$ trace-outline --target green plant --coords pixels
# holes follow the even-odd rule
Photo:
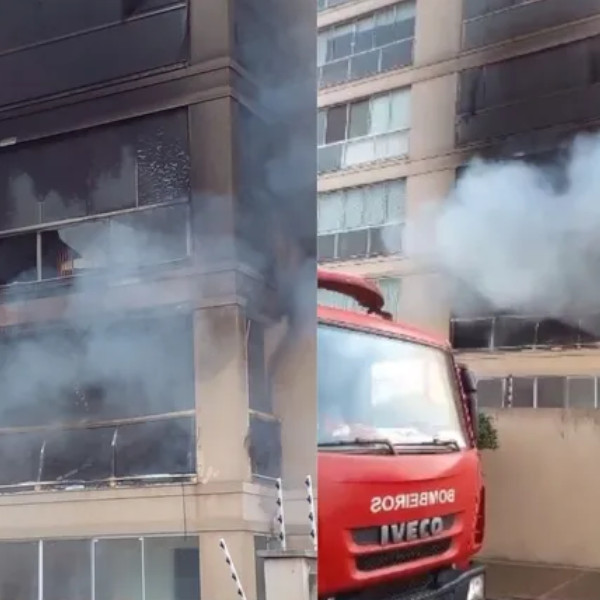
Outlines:
[[[493,423],[493,418],[489,415],[480,411],[478,414],[478,434],[477,445],[480,450],[486,449],[489,450],[495,450],[499,447],[497,431]]]

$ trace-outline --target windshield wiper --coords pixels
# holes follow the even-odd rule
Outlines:
[[[395,446],[422,447],[432,447],[443,448],[447,449],[451,451],[459,451],[460,447],[456,440],[445,440],[437,438],[432,439],[427,441],[410,442],[400,442],[395,444]]]
[[[388,449],[390,454],[396,454],[395,446],[389,439],[385,438],[353,438],[355,439],[339,440],[340,441],[320,442],[318,445],[319,448],[351,446],[383,446]]]

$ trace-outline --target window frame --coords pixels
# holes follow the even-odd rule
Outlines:
[[[406,221],[406,178],[398,178],[365,185],[337,189],[319,194],[317,200],[317,215],[321,209],[320,202],[329,198],[334,195],[341,195],[342,209],[341,220],[345,220],[346,207],[350,194],[357,191],[362,191],[362,210],[361,225],[354,227],[338,227],[326,230],[319,230],[319,218],[317,222],[317,237],[321,239],[333,236],[333,259],[326,259],[321,262],[334,262],[359,259],[368,259],[380,256],[397,256],[402,255],[402,250],[395,252],[372,252],[373,238],[374,232],[380,231],[390,227],[404,228]],[[355,255],[348,257],[341,257],[339,252],[340,236],[352,232],[360,231],[367,231],[367,249],[364,255]],[[367,205],[380,193],[385,195],[385,220],[378,224],[364,224],[364,214],[367,209]],[[397,185],[397,194],[401,194],[400,205],[400,214],[398,218],[389,218],[393,202],[391,197]]]
[[[413,62],[414,42],[415,36],[416,0],[403,0],[390,6],[386,6],[369,13],[360,15],[352,20],[334,24],[318,31],[317,42],[317,66],[319,85],[322,88],[357,80],[363,77],[352,77],[352,59],[375,51],[379,51],[377,70],[369,76],[407,67]],[[396,24],[411,20],[413,21],[412,33],[409,35],[366,50],[355,51],[357,43],[357,34],[362,31],[375,30],[378,16],[383,14],[393,12],[393,23]],[[382,69],[383,49],[399,44],[405,43],[411,41],[411,59],[409,64],[391,69]],[[340,58],[327,60],[328,43],[335,37],[335,33],[349,28],[348,33],[353,34],[350,43],[351,50],[348,54]],[[346,76],[337,83],[324,84],[323,69],[332,65],[339,64],[347,60]],[[370,20],[373,26],[367,29],[362,29]],[[403,12],[408,13],[402,18],[398,18]],[[410,11],[409,5],[413,8]]]
[[[369,96],[365,98],[359,98],[342,104],[328,106],[320,109],[317,118],[322,120],[323,124],[322,133],[322,141],[318,138],[317,155],[326,148],[340,147],[340,167],[336,169],[326,170],[319,169],[319,174],[325,174],[331,172],[341,171],[379,162],[401,159],[407,157],[410,151],[408,134],[411,130],[411,112],[410,108],[411,92],[411,86],[405,86],[382,93]],[[369,119],[371,118],[373,105],[376,100],[384,97],[388,97],[388,125],[393,121],[393,97],[396,95],[407,98],[408,112],[407,125],[375,133],[369,133],[365,135],[350,137],[352,107],[368,101],[369,105]],[[359,142],[375,141],[402,135],[405,142],[405,151],[398,154],[393,154],[379,158],[375,156],[369,160],[348,163],[346,157],[349,145]],[[344,107],[345,115],[344,138],[332,142],[327,142],[328,119],[329,111]],[[319,115],[324,113],[324,118]]]

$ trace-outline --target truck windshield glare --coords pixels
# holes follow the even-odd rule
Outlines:
[[[429,442],[453,442],[457,448],[465,448],[467,437],[460,407],[456,378],[450,357],[442,350],[410,341],[339,327],[319,324],[318,336],[318,440],[323,450],[344,447],[331,442],[380,440],[385,439],[396,445],[406,444],[417,448]]]

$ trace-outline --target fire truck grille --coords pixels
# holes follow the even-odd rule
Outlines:
[[[375,586],[369,586],[368,588],[343,594],[335,597],[335,600],[411,600],[420,595],[425,593],[430,594],[434,585],[435,575],[431,573],[426,574],[403,579],[401,583],[396,582],[389,584],[382,584]]]
[[[449,550],[451,546],[451,539],[447,538],[408,547],[409,548],[399,548],[362,555],[356,558],[356,566],[359,571],[372,571],[435,556],[442,554]]]

